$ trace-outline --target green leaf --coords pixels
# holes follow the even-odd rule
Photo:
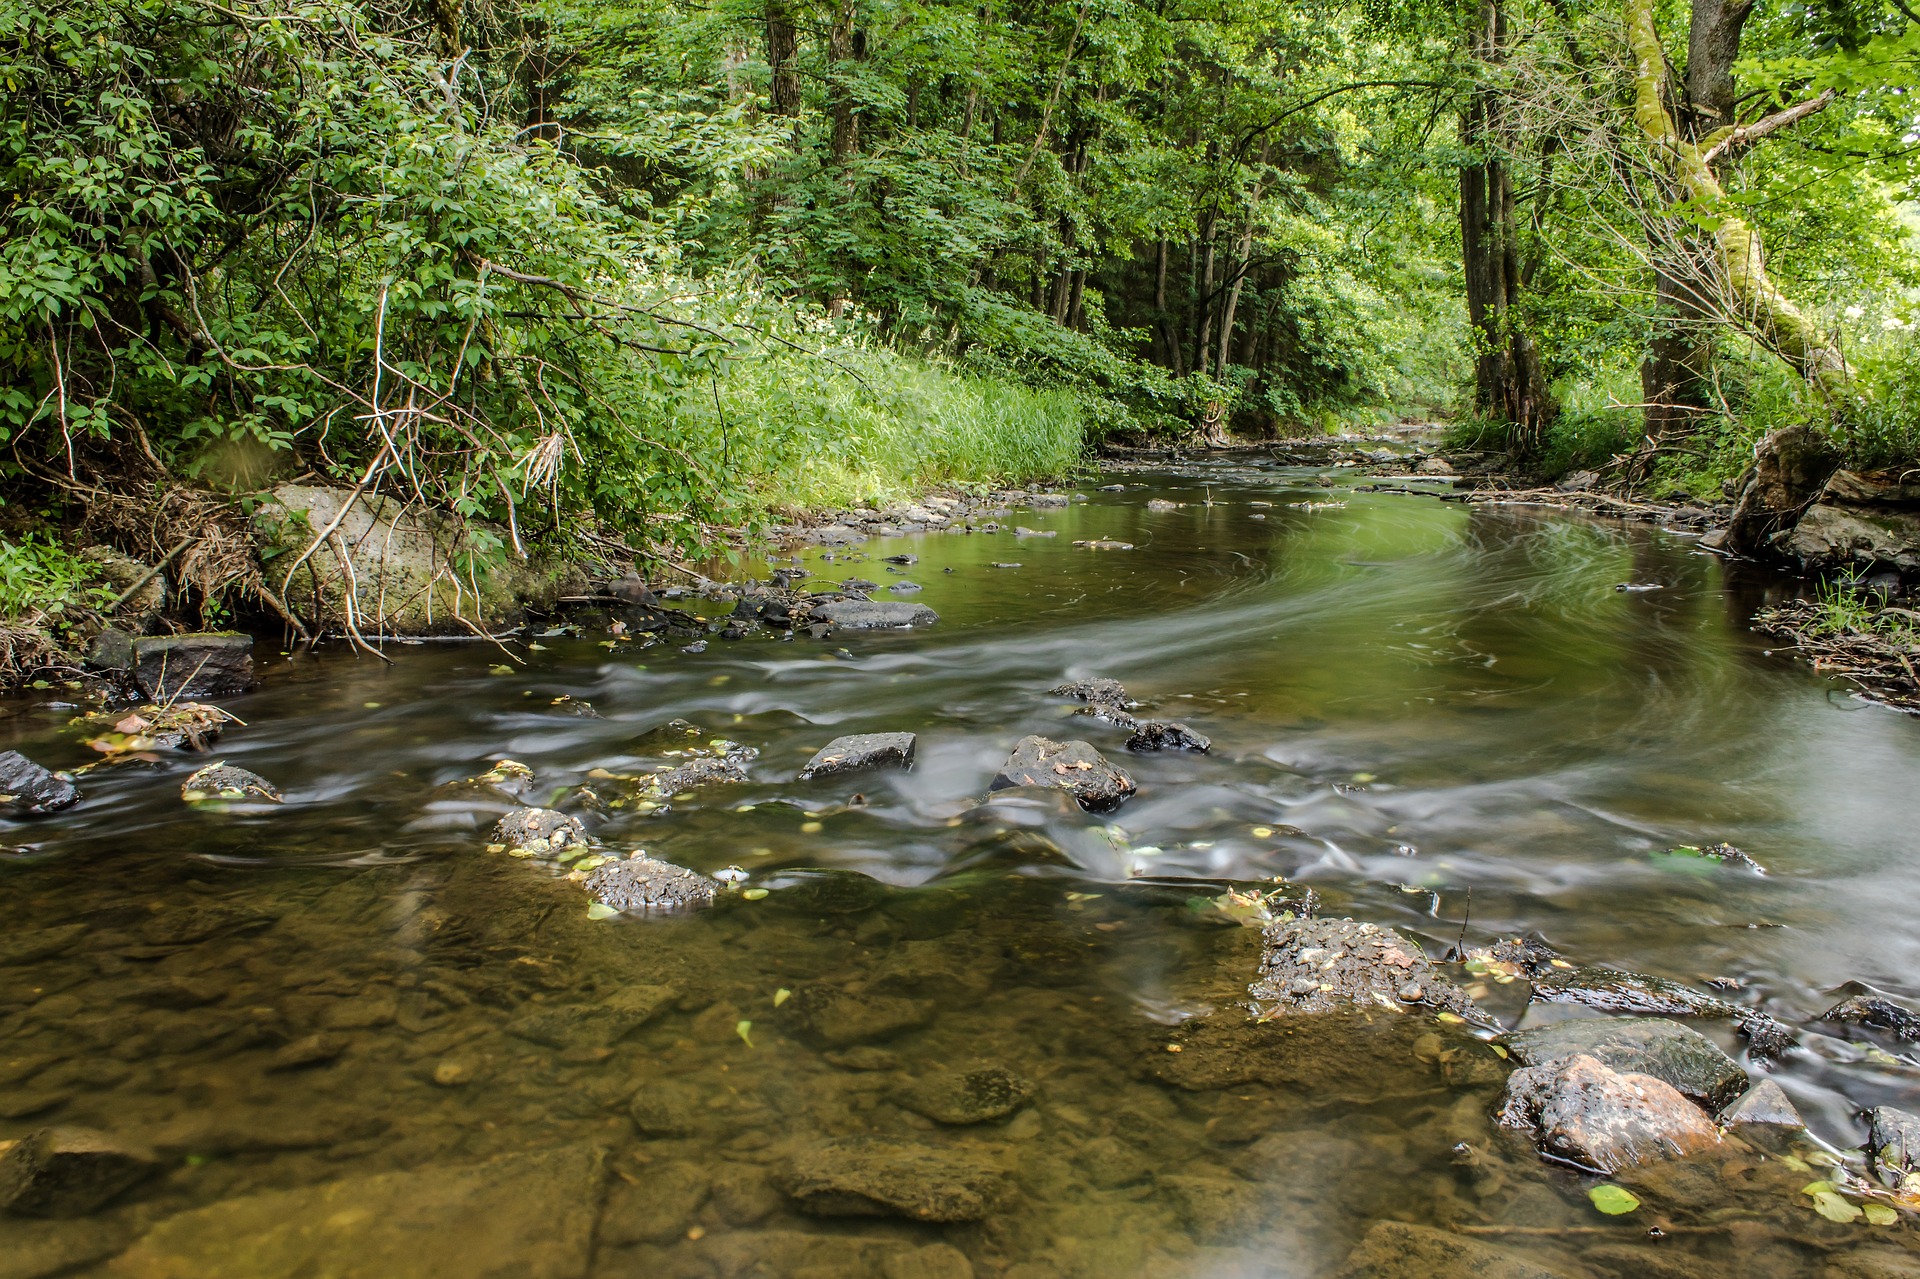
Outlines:
[[[1892,1206],[1877,1202],[1870,1202],[1861,1207],[1867,1223],[1877,1226],[1892,1226],[1899,1222],[1899,1213]]]
[[[1632,1213],[1641,1206],[1641,1202],[1635,1195],[1621,1187],[1610,1182],[1592,1187],[1588,1192],[1588,1197],[1596,1209],[1606,1215],[1617,1216]]]
[[[1813,1198],[1813,1207],[1823,1218],[1842,1224],[1848,1224],[1861,1220],[1863,1213],[1861,1207],[1835,1193],[1829,1191],[1815,1194]]]

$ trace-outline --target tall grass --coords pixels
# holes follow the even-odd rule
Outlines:
[[[1000,379],[966,374],[877,346],[840,345],[819,356],[781,351],[735,362],[714,385],[715,410],[698,421],[680,421],[692,450],[722,469],[723,486],[738,515],[894,504],[935,486],[960,484],[1017,484],[1068,477],[1081,466],[1088,417],[1077,394],[1063,390],[1036,389]]]

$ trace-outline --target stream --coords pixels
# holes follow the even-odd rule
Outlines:
[[[1821,1146],[1857,1147],[1863,1107],[1920,1103],[1920,1072],[1900,1043],[1816,1020],[1844,982],[1920,997],[1920,722],[1855,698],[1745,629],[1776,580],[1733,570],[1682,533],[1559,512],[1363,492],[1351,471],[1234,462],[1090,478],[1068,508],[1013,509],[996,533],[940,532],[748,561],[739,576],[797,564],[817,583],[866,576],[941,617],[916,630],[653,643],[592,628],[523,645],[393,644],[391,667],[338,646],[284,661],[270,638],[255,650],[261,681],[213,752],[94,769],[79,808],[1,829],[0,1142],[57,1122],[146,1142],[166,1167],[102,1212],[66,1221],[0,1217],[0,1276],[524,1276],[540,1279],[1366,1276],[1920,1276],[1914,1228],[1825,1221],[1799,1191],[1814,1175],[1745,1145],[1621,1175],[1643,1205],[1629,1217],[1596,1213],[1586,1175],[1550,1164],[1492,1123],[1505,1067],[1480,1038],[1449,1032],[1476,1068],[1437,1063],[1425,1022],[1326,1035],[1309,1029],[1258,1070],[1209,1069],[1186,1036],[1235,1016],[1260,960],[1257,890],[1314,891],[1322,914],[1394,927],[1439,959],[1453,946],[1538,934],[1569,959],[1667,977],[1773,1014],[1802,1044],[1767,1070],[1723,1022],[1691,1023],[1790,1096]],[[528,800],[580,811],[601,843],[707,872],[740,866],[748,889],[692,916],[593,918],[579,886],[486,847],[507,799],[468,780],[507,757],[534,770]],[[1086,740],[1134,776],[1139,793],[1107,815],[1026,789],[986,798],[1013,743],[1031,733]],[[750,777],[653,808],[614,805],[609,780],[717,736],[759,749]],[[1124,734],[1047,690],[1093,676],[1118,678],[1148,713],[1207,734],[1211,753],[1129,754]],[[796,1190],[813,1162],[856,1152],[922,1212],[840,1216]],[[91,760],[70,708],[19,701],[0,722],[0,744],[57,769]],[[794,781],[811,754],[842,733],[916,732],[914,767]],[[211,758],[259,772],[286,792],[281,807],[185,806],[179,783]],[[1598,1014],[1528,1001],[1526,982],[1480,982],[1474,998],[1510,1027]],[[1749,853],[1765,874],[1664,851],[1724,842]],[[990,1103],[981,1123],[951,1113],[956,1070]],[[1497,1251],[1503,1270],[1446,1252],[1442,1238]]]

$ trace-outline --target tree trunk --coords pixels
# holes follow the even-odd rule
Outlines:
[[[1702,283],[1823,394],[1834,412],[1845,411],[1851,392],[1851,371],[1814,321],[1780,290],[1767,272],[1759,233],[1727,208],[1725,194],[1711,166],[1714,159],[1824,107],[1832,98],[1831,91],[1761,122],[1737,128],[1723,128],[1697,142],[1682,135],[1667,107],[1666,59],[1655,22],[1653,0],[1626,0],[1627,39],[1634,63],[1635,123],[1666,165],[1679,194],[1714,214],[1711,264],[1715,278]]]
[[[771,0],[766,9],[768,59],[771,75],[770,95],[772,112],[785,116],[794,116],[799,113],[801,102],[801,87],[797,63],[797,32],[784,0]]]
[[[1683,130],[1690,136],[1735,124],[1736,94],[1733,66],[1738,55],[1743,26],[1751,12],[1752,0],[1692,0],[1685,89],[1692,119],[1683,123]]]
[[[1470,325],[1476,334],[1475,403],[1477,412],[1508,427],[1508,447],[1520,457],[1537,452],[1544,428],[1556,411],[1547,392],[1538,350],[1523,324],[1520,309],[1522,294],[1516,203],[1508,161],[1509,148],[1496,91],[1485,83],[1476,86],[1460,124],[1462,141],[1477,154],[1475,161],[1460,167],[1460,210],[1463,264]],[[1476,61],[1489,67],[1503,58],[1505,30],[1499,0],[1482,0],[1479,25],[1472,38],[1471,53]]]
[[[831,153],[835,164],[844,164],[860,149],[859,118],[850,86],[851,64],[856,58],[857,34],[855,28],[856,0],[841,0],[829,31],[828,48],[828,100],[831,125]]]

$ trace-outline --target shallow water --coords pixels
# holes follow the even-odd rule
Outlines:
[[[1682,979],[1735,978],[1745,1001],[1800,1029],[1803,1045],[1772,1072],[1826,1142],[1856,1146],[1861,1106],[1916,1103],[1916,1068],[1813,1021],[1845,980],[1920,995],[1914,809],[1920,722],[1852,699],[1744,629],[1768,580],[1736,582],[1686,535],[1547,512],[1356,492],[1336,472],[1240,466],[1127,476],[1065,510],[1014,510],[1000,533],[933,534],[797,555],[813,579],[911,580],[942,621],[924,631],[675,645],[553,635],[514,656],[479,644],[397,646],[392,668],[342,651],[271,661],[214,756],[274,778],[288,802],[270,811],[187,811],[177,787],[204,756],[92,772],[81,808],[0,834],[31,847],[0,867],[0,1141],[57,1121],[91,1125],[156,1144],[169,1169],[100,1216],[73,1223],[0,1222],[0,1274],[385,1274],[1219,1276],[1332,1274],[1377,1221],[1438,1225],[1565,1275],[1920,1274],[1910,1228],[1828,1224],[1796,1192],[1809,1178],[1756,1151],[1664,1165],[1630,1179],[1646,1206],[1617,1222],[1592,1210],[1585,1180],[1508,1143],[1488,1123],[1502,1068],[1484,1043],[1393,1016],[1221,1050],[1258,957],[1258,930],[1219,900],[1229,884],[1314,888],[1323,910],[1402,928],[1438,957],[1450,946],[1538,931],[1572,959]],[[602,841],[708,871],[739,864],[767,894],[685,918],[590,920],[579,889],[485,848],[506,798],[455,785],[506,756],[536,770],[535,797],[581,810]],[[286,1224],[319,1201],[268,1193],[346,1181],[403,1204],[431,1198],[418,1176],[494,1157],[508,1197],[551,1227],[541,1254],[499,1253],[497,1209],[447,1207],[417,1268],[373,1251],[297,1271]],[[779,1189],[829,1138],[897,1137],[993,1171],[983,1220],[947,1225],[802,1213]],[[1135,775],[1139,795],[1104,818],[1034,796],[982,798],[1012,743],[1031,732],[1088,739]],[[653,730],[676,717],[761,750],[751,779],[649,812],[601,804],[664,746]],[[1100,675],[1213,738],[1211,755],[1127,755],[1122,734],[1045,692],[1062,679]],[[1032,1085],[1033,1102],[984,1124],[941,1124],[916,1101],[948,1066],[997,1065]],[[834,735],[903,729],[920,734],[916,767],[797,784],[793,774]],[[57,768],[89,757],[66,712],[26,705],[4,723],[7,744]],[[562,1146],[604,1151],[610,1175],[551,1176],[512,1156]],[[1658,854],[1722,840],[1751,853],[1765,876]],[[1520,984],[1481,1001],[1511,1024],[1582,1014],[1526,1001]],[[288,1065],[285,1046],[319,1034],[324,1062]],[[1129,552],[1074,548],[1088,537],[1131,541]],[[1739,1056],[1727,1027],[1698,1025]]]

